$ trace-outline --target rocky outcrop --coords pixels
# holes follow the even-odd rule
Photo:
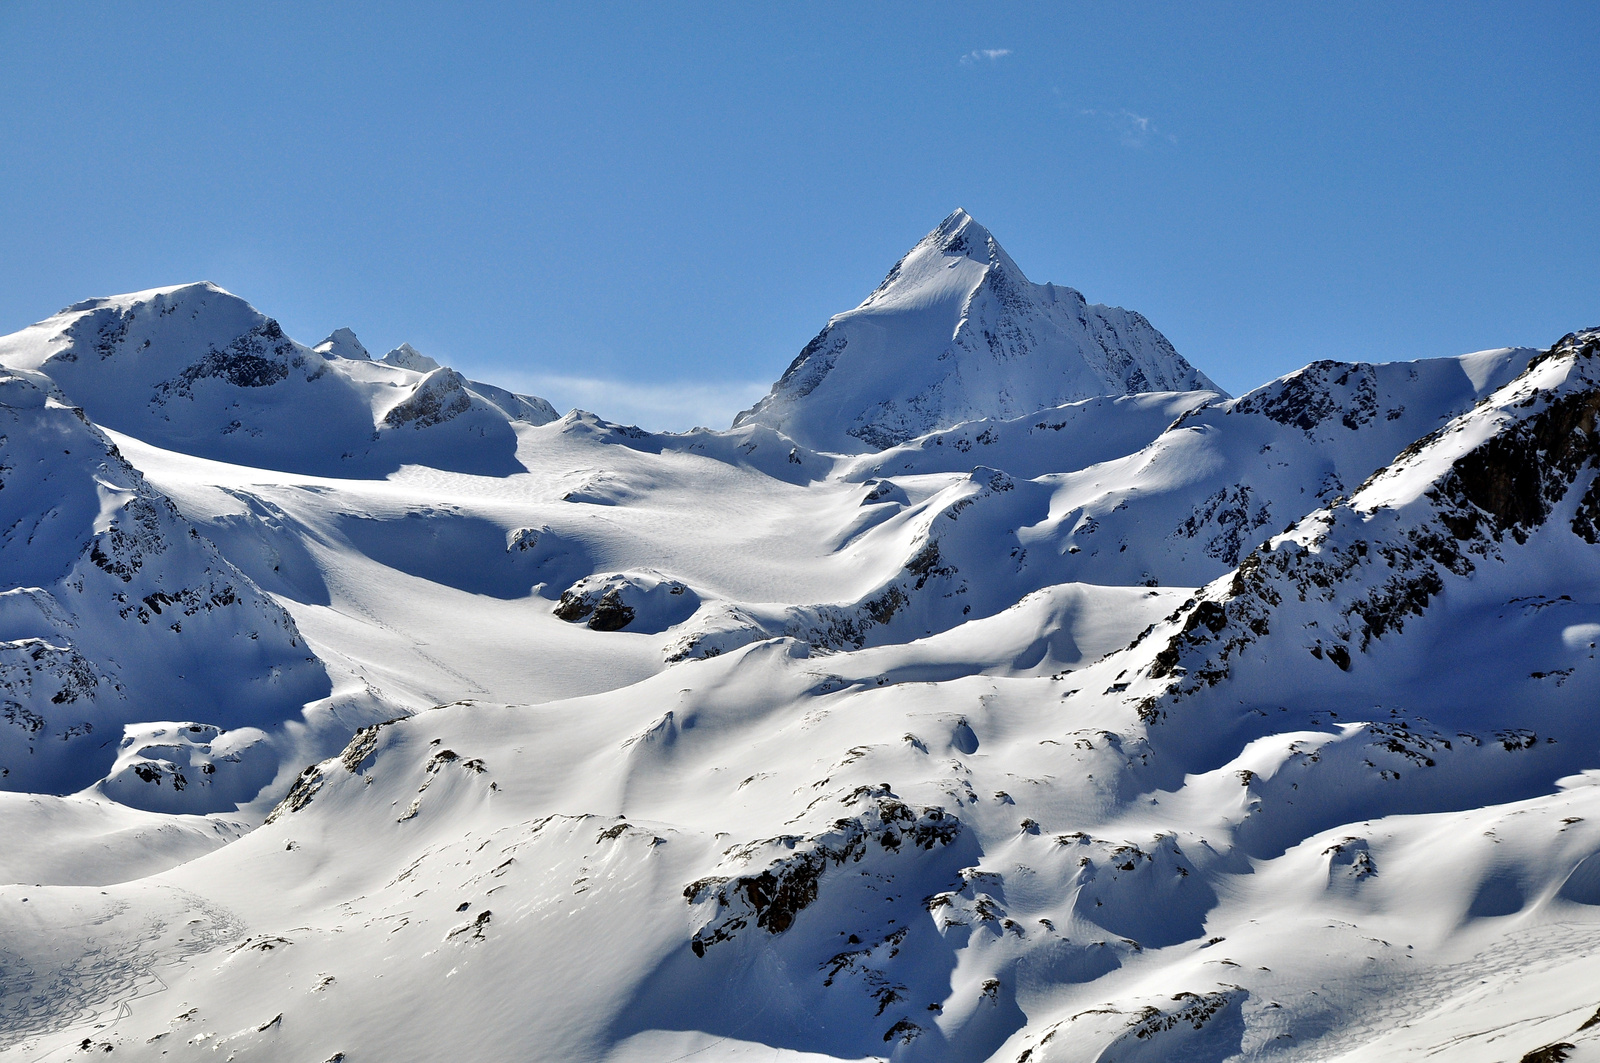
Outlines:
[[[861,811],[836,821],[831,830],[808,838],[783,837],[736,847],[727,854],[734,863],[747,863],[774,849],[791,851],[760,871],[704,878],[685,887],[684,896],[690,905],[710,905],[710,916],[689,940],[695,955],[704,956],[707,950],[752,928],[776,935],[793,927],[798,915],[816,901],[828,871],[861,862],[869,853],[894,854],[933,850],[952,844],[961,832],[960,820],[940,807],[915,809],[902,802],[885,787],[861,787],[843,799],[846,806],[862,806]]]
[[[594,631],[615,631],[625,629],[636,632],[659,633],[684,622],[700,607],[700,597],[684,583],[650,569],[617,573],[592,575],[580,580],[563,592],[553,611],[556,617],[570,623],[583,623]]]
[[[391,428],[412,427],[420,429],[444,423],[472,408],[472,398],[467,390],[465,378],[452,370],[436,368],[417,384],[408,397],[388,410],[383,419],[384,425]]]

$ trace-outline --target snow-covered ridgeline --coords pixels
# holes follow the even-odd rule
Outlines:
[[[514,423],[546,423],[557,413],[543,400],[472,382],[405,346],[374,363],[349,329],[339,330],[314,349],[295,343],[278,324],[235,296],[207,282],[84,301],[0,341],[0,365],[43,373],[97,424],[185,453],[258,467],[345,476],[381,475],[408,461],[501,475],[513,469]]]
[[[311,769],[271,825],[232,847],[233,867],[178,872],[180,882],[235,897],[338,852],[360,852],[364,870],[328,929],[282,933],[294,948],[272,977],[338,976],[343,954],[416,941],[419,985],[453,970],[472,987],[514,978],[548,1003],[538,1018],[489,1018],[470,987],[453,998],[489,1055],[560,1029],[561,1055],[642,1058],[719,1046],[734,1057],[781,1051],[903,1059],[1223,1059],[1374,1058],[1365,1047],[1401,1028],[1413,1030],[1375,1058],[1451,1043],[1467,1059],[1494,1059],[1504,1042],[1454,1028],[1485,1013],[1523,1024],[1509,1044],[1592,1043],[1594,1001],[1568,992],[1559,961],[1600,938],[1596,788],[1575,775],[1591,764],[1595,561],[1579,519],[1593,474],[1594,336],[1566,342],[1381,473],[1351,501],[1314,514],[1202,593],[1109,587],[1070,603],[1056,587],[931,639],[819,656],[796,639],[751,645],[611,693],[528,711],[480,704],[445,708],[365,733],[344,756]],[[1499,453],[1540,485],[1504,496],[1546,500],[1508,524],[1476,493]],[[513,957],[578,949],[600,990],[564,993],[549,973],[503,967]],[[442,1048],[451,1024],[434,1015],[394,1030],[361,1027],[360,1044],[385,1049],[412,1038]],[[1428,530],[1444,519],[1480,521],[1466,570]],[[310,1006],[285,998],[286,1017],[318,1045],[336,1035]],[[249,1004],[214,994],[210,1022],[243,1027]],[[250,909],[275,926],[297,917],[300,892]],[[1492,980],[1503,989],[1492,1004],[1445,989]],[[383,1008],[363,982],[346,991],[358,1014]]]

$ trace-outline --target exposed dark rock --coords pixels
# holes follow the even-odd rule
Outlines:
[[[161,403],[174,396],[193,399],[193,387],[199,380],[215,378],[239,388],[267,387],[286,380],[292,368],[305,368],[304,358],[294,352],[294,343],[284,334],[276,321],[269,319],[235,339],[220,351],[213,347],[205,356],[182,371],[179,376],[158,386],[155,401]]]
[[[1239,400],[1230,412],[1242,414],[1259,413],[1280,424],[1297,427],[1310,434],[1321,425],[1336,418],[1347,428],[1354,430],[1373,419],[1377,413],[1376,371],[1370,363],[1351,363],[1323,360],[1314,362],[1293,374]]]
[[[1147,1006],[1131,1026],[1132,1035],[1138,1040],[1150,1040],[1185,1023],[1199,1031],[1216,1015],[1235,1001],[1236,996],[1242,995],[1242,990],[1218,992],[1203,994],[1182,991],[1172,999],[1180,1005],[1170,1012]]]
[[[319,765],[313,765],[306,768],[295,781],[286,795],[266,818],[265,823],[271,823],[284,816],[299,810],[309,804],[316,793],[322,788],[324,781]]]
[[[597,631],[615,631],[626,627],[635,617],[635,610],[624,604],[617,589],[613,588],[605,593],[594,606],[587,625],[591,629]]]
[[[595,606],[587,594],[568,590],[562,594],[552,612],[557,618],[567,622],[574,623],[583,619],[593,612]]]
[[[400,722],[408,717],[398,717],[364,727],[355,732],[340,758],[342,764],[351,774],[360,774],[363,766],[375,751],[380,733],[386,727]]]
[[[869,803],[861,814],[837,820],[832,830],[805,840],[789,839],[796,851],[755,874],[697,880],[683,891],[690,905],[715,897],[717,904],[715,915],[691,938],[690,947],[699,956],[718,942],[730,940],[751,923],[775,935],[791,928],[798,914],[815,901],[827,869],[862,860],[872,846],[889,854],[918,849],[926,851],[949,845],[961,832],[961,822],[939,807],[926,807],[917,812],[891,795],[886,787],[860,788],[845,798],[845,804]],[[747,851],[758,849],[764,843],[754,843]]]
[[[450,369],[437,369],[420,382],[411,395],[386,413],[383,423],[391,428],[399,428],[408,424],[420,429],[443,423],[469,410],[473,399],[466,389],[466,380]]]

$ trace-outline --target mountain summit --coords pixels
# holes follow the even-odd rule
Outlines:
[[[1021,417],[1040,409],[1089,398],[1166,391],[1220,391],[1213,382],[1191,366],[1141,314],[1088,302],[1074,289],[1030,282],[987,229],[959,208],[908,252],[858,308],[837,316],[802,351],[764,399],[735,419],[735,427],[751,423],[770,426],[815,449],[834,451],[880,450],[976,417]]]

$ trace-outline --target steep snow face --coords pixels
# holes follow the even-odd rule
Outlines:
[[[733,425],[765,424],[814,449],[838,452],[884,449],[932,431],[979,418],[1012,418],[1080,399],[1161,391],[1220,390],[1185,361],[1141,314],[1089,303],[1074,289],[1031,283],[985,228],[958,209],[896,264],[880,286],[858,308],[838,316],[801,352],[766,398],[737,417]]]
[[[0,375],[0,638],[0,788],[58,794],[81,789],[120,765],[116,796],[134,807],[206,812],[247,800],[275,774],[275,756],[254,756],[247,772],[229,737],[216,758],[184,758],[183,767],[122,735],[124,726],[154,719],[200,719],[204,725],[173,725],[187,737],[253,725],[275,726],[330,691],[328,677],[301,637],[291,617],[228,561],[128,464],[101,433],[20,373]],[[209,793],[214,782],[233,775],[250,778]]]
[[[1307,512],[1347,495],[1405,446],[1463,412],[1520,372],[1537,350],[1522,348],[1399,363],[1318,362],[1236,399],[1194,407],[1140,450],[1086,469],[1041,477],[1054,488],[1048,517],[1019,534],[1024,547],[1059,558],[1058,577],[1124,583],[1193,585],[1208,582],[1235,566],[1251,549]],[[1042,416],[1028,424],[1030,434],[1047,437],[1066,416]]]
[[[314,350],[293,342],[276,322],[215,285],[201,283],[86,301],[16,334],[0,338],[0,365],[45,373],[69,401],[82,406],[96,423],[184,453],[259,467],[347,476],[381,476],[408,462],[499,476],[516,470],[513,422],[544,423],[557,416],[548,403],[468,381],[413,351],[398,362],[371,362],[353,333],[341,329]]]

